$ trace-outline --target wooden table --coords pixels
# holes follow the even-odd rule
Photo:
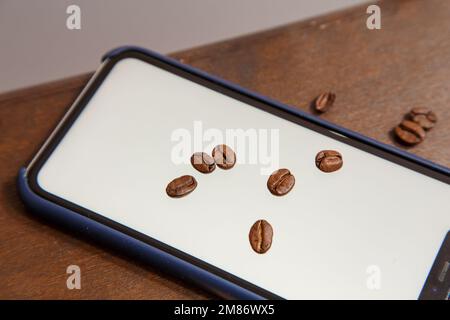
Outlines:
[[[308,111],[311,100],[324,90],[333,90],[337,95],[335,106],[323,118],[392,145],[390,131],[410,108],[416,106],[429,106],[436,112],[439,118],[437,126],[429,133],[425,142],[408,151],[446,166],[450,165],[450,1],[434,0],[388,1],[380,2],[382,17],[382,30],[370,30],[366,28],[366,6],[359,7],[263,32],[174,54],[187,63],[286,103]],[[209,294],[173,278],[66,234],[28,215],[16,192],[15,178],[19,168],[27,163],[64,113],[88,79],[88,74],[64,80],[0,95],[0,284],[0,298],[62,298],[185,299],[212,298]],[[66,285],[66,267],[74,263],[81,268],[81,290],[67,290]]]

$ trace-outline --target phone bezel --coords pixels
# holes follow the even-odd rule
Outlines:
[[[269,291],[225,271],[177,249],[98,214],[47,192],[39,186],[37,179],[38,174],[43,165],[83,110],[109,73],[118,61],[128,58],[135,58],[151,64],[162,69],[209,88],[217,92],[239,100],[249,105],[260,109],[348,144],[441,181],[450,184],[450,171],[446,168],[437,165],[404,152],[396,150],[390,146],[384,145],[376,141],[314,117],[303,112],[280,104],[223,81],[181,64],[174,60],[144,53],[131,49],[120,53],[111,58],[107,59],[76,100],[69,111],[64,117],[55,130],[31,162],[27,169],[27,177],[31,190],[43,198],[119,231],[197,266],[259,295],[264,298],[273,299],[280,299],[281,297]]]

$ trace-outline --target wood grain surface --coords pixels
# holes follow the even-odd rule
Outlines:
[[[255,34],[178,53],[173,56],[187,63],[283,102],[310,112],[310,102],[323,91],[330,90],[337,94],[335,105],[323,118],[386,143],[396,145],[390,134],[391,130],[413,106],[428,106],[440,117],[437,126],[429,132],[425,142],[407,150],[444,166],[450,165],[450,1],[434,0],[380,1],[382,16],[382,30],[370,30],[366,28],[366,7],[362,6]],[[81,75],[73,78],[0,95],[0,298],[7,299],[73,299],[198,299],[214,297],[190,285],[65,233],[29,215],[17,195],[15,180],[19,168],[27,163],[57,123],[91,75]],[[66,285],[66,267],[74,264],[81,267],[81,290],[67,290]]]

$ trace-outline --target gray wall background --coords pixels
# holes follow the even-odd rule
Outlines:
[[[167,53],[273,27],[362,3],[367,0],[130,0],[126,1],[110,0],[39,0],[0,0],[0,93],[93,70],[97,67],[102,54],[113,47],[126,44],[134,44],[150,48],[163,53]],[[72,4],[80,5],[81,11],[81,30],[67,30],[66,25],[66,7]]]

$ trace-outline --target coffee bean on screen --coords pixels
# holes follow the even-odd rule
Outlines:
[[[322,113],[328,111],[329,109],[334,103],[336,96],[334,93],[330,92],[324,92],[316,98],[314,106],[316,111]]]
[[[416,107],[411,110],[409,114],[409,118],[413,121],[420,125],[423,129],[428,130],[432,129],[437,121],[437,117],[434,112],[427,108],[421,107]]]
[[[315,161],[317,168],[318,168],[322,171],[328,173],[333,172],[340,169],[342,167],[343,163],[342,155],[337,151],[333,150],[321,150],[316,156]]]
[[[418,123],[411,121],[407,120],[403,120],[394,130],[395,134],[402,143],[409,145],[415,145],[423,141],[426,135],[424,130]]]
[[[202,173],[210,173],[214,171],[216,167],[216,165],[215,161],[211,156],[206,153],[202,152],[195,152],[191,157],[191,163],[193,167],[197,170]]]
[[[212,156],[214,159],[218,167],[225,170],[230,169],[235,165],[236,161],[236,156],[234,151],[228,146],[224,144],[222,144],[215,147],[212,152]]]
[[[295,184],[295,178],[288,169],[283,168],[275,171],[271,175],[268,179],[267,183],[267,187],[272,194],[278,196],[283,196],[291,191]]]
[[[265,220],[257,220],[253,225],[250,230],[249,234],[249,238],[250,244],[253,250],[257,253],[262,254],[267,252],[270,248],[272,244],[273,234],[273,230],[271,225]]]
[[[168,184],[166,188],[166,192],[170,197],[179,198],[185,196],[193,191],[197,186],[197,182],[194,177],[193,177],[189,175],[183,175],[173,180]]]

